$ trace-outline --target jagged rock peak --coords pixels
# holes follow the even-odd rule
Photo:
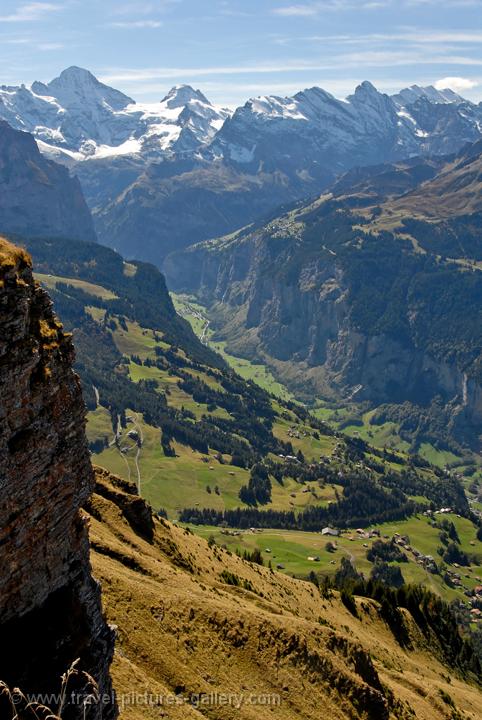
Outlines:
[[[165,103],[168,108],[175,109],[184,106],[193,100],[196,100],[206,104],[211,104],[205,96],[200,90],[196,90],[190,85],[183,84],[174,86],[160,102]]]
[[[385,116],[387,112],[395,112],[395,105],[388,95],[377,90],[377,89],[370,81],[365,81],[356,87],[355,92],[346,99],[355,108],[371,108],[375,113],[379,113],[381,117]]]
[[[379,97],[382,95],[373,84],[369,81],[364,81],[357,86],[353,95],[348,99],[360,98]]]
[[[322,88],[317,86],[313,86],[313,87],[305,89],[297,93],[294,97],[298,102],[302,103],[306,101],[310,102],[312,104],[316,104],[329,102],[336,101],[335,97],[327,91]]]
[[[318,86],[312,86],[301,91],[297,93],[294,97],[296,98],[306,96],[312,94],[324,97],[328,96],[333,97],[329,92]]]
[[[392,96],[392,99],[399,105],[410,106],[420,99],[424,99],[436,104],[460,104],[469,102],[449,88],[442,89],[438,89],[431,85],[423,87],[415,84],[407,88],[403,89],[399,93]]]

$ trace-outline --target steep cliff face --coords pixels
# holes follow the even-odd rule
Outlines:
[[[371,402],[375,404],[412,402],[427,408],[438,397],[449,412],[451,426],[460,435],[481,426],[482,418],[480,365],[480,333],[477,326],[482,288],[481,273],[462,272],[455,263],[443,264],[422,252],[415,252],[407,240],[381,235],[369,235],[353,226],[356,219],[335,205],[333,213],[324,203],[288,213],[260,228],[250,228],[223,239],[202,244],[168,257],[164,267],[172,289],[196,293],[210,308],[212,325],[234,353],[265,361],[307,402],[314,392],[326,398]]]
[[[67,169],[45,158],[40,152],[33,136],[28,133],[15,130],[4,121],[0,121],[0,233],[15,233],[30,236],[53,235],[94,241],[96,237],[91,216],[84,199],[79,181],[70,176]]]
[[[0,678],[11,685],[20,686],[27,693],[58,693],[60,676],[79,657],[79,667],[93,676],[102,694],[111,694],[109,668],[113,653],[114,634],[102,615],[99,586],[91,575],[87,525],[81,509],[93,490],[93,476],[85,436],[85,410],[78,379],[72,370],[73,348],[70,336],[65,334],[52,309],[52,304],[46,292],[34,282],[28,254],[0,239],[0,487],[2,502],[0,509],[0,564],[3,569],[0,599],[0,634],[2,638],[2,652],[0,656]],[[68,710],[67,717],[83,717],[84,681],[79,674],[69,689],[81,695]],[[113,700],[86,708],[88,719],[113,718],[117,714]]]

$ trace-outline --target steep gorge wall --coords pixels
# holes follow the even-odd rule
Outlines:
[[[34,282],[30,260],[26,253],[0,239],[0,553],[1,581],[0,604],[0,636],[3,642],[0,657],[0,679],[29,693],[58,693],[61,675],[80,657],[79,668],[93,676],[102,694],[112,694],[109,667],[113,655],[114,633],[103,618],[99,586],[91,575],[87,523],[81,508],[92,493],[94,480],[85,435],[85,410],[78,378],[72,370],[74,352],[70,336],[65,334],[52,309],[52,304],[46,292]],[[115,702],[91,705],[85,717],[91,720],[110,719],[116,716]],[[68,689],[82,694],[88,689],[79,675]],[[84,717],[81,702],[67,710],[67,718]]]
[[[410,402],[429,405],[432,399],[438,396],[451,407],[451,421],[459,434],[482,423],[481,385],[474,379],[468,378],[454,360],[438,358],[430,354],[413,329],[412,338],[397,337],[396,333],[365,332],[353,322],[350,296],[356,296],[357,290],[347,277],[335,253],[322,249],[322,240],[313,251],[309,248],[304,252],[296,247],[296,238],[269,229],[241,234],[237,237],[200,244],[168,257],[163,267],[173,290],[196,294],[210,309],[211,325],[228,344],[228,348],[236,354],[267,362],[284,381],[307,401],[314,392],[325,397],[346,400],[370,401],[376,404]],[[417,307],[409,305],[409,298],[400,313],[416,317]]]

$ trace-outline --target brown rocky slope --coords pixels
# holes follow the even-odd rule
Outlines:
[[[436,658],[440,655],[436,642],[426,638],[408,613],[405,618],[411,639],[411,650],[402,649],[380,616],[377,602],[357,598],[359,618],[352,617],[336,593],[325,599],[314,585],[248,562],[164,520],[154,519],[131,485],[98,468],[95,494],[89,504],[93,568],[101,581],[108,616],[119,628],[112,672],[123,719],[132,720],[202,718],[221,720],[236,717],[245,720],[319,718],[321,713],[331,720],[416,718],[420,720],[451,718],[478,719],[481,697],[480,688],[468,682]]]

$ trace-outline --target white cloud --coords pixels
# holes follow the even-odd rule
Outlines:
[[[101,74],[101,80],[106,83],[124,83],[155,82],[161,79],[184,79],[204,77],[249,75],[282,75],[286,73],[309,73],[338,70],[341,68],[378,68],[432,65],[464,65],[478,67],[482,65],[482,59],[460,56],[428,54],[423,50],[410,51],[402,50],[395,51],[363,51],[331,55],[326,62],[308,62],[296,59],[283,62],[252,65],[218,66],[124,68],[106,68]]]
[[[474,7],[481,4],[481,0],[445,0],[444,5],[447,7]],[[440,7],[441,3],[441,0],[406,0],[406,4],[409,6],[425,6],[436,5]]]
[[[15,12],[8,15],[0,16],[0,22],[32,22],[40,19],[44,15],[61,10],[60,6],[55,4],[44,2],[32,2],[21,5]]]
[[[2,46],[3,44],[10,45],[22,45],[31,44],[32,41],[30,37],[7,38],[2,37],[1,40]]]
[[[439,80],[435,83],[435,88],[438,90],[450,89],[456,92],[461,92],[472,89],[478,86],[480,84],[476,81],[468,78],[458,77],[446,77]]]
[[[402,41],[425,44],[426,43],[435,44],[439,43],[444,44],[448,43],[457,44],[482,44],[482,31],[470,30],[444,30],[436,31],[413,27],[407,27],[387,33],[347,34],[319,35],[314,35],[301,38],[294,38],[294,41],[327,42],[333,42],[339,44],[344,44],[359,45],[377,43],[391,43],[395,41]]]
[[[151,15],[165,12],[175,6],[180,4],[183,0],[157,0],[154,2],[139,0],[135,0],[135,2],[132,1],[123,3],[111,9],[112,16],[126,16],[130,15],[141,16]]]
[[[101,79],[104,83],[127,82],[138,82],[155,81],[162,78],[167,79],[225,75],[231,76],[247,74],[267,74],[291,72],[300,72],[316,70],[324,70],[332,68],[334,64],[314,64],[299,62],[287,62],[280,64],[263,64],[243,66],[244,65],[228,66],[188,67],[182,68],[174,67],[130,69],[118,68],[108,70],[102,74]]]
[[[45,43],[39,43],[37,46],[38,49],[42,51],[53,51],[62,49],[65,47],[64,44],[60,43],[51,42],[47,42]]]
[[[273,13],[282,16],[297,16],[304,17],[316,15],[318,12],[318,8],[311,6],[301,5],[296,6],[289,6],[281,8],[277,8],[273,10]]]
[[[128,29],[144,29],[146,28],[153,29],[161,27],[163,23],[157,20],[134,20],[130,21],[122,21],[110,23],[111,27],[114,27]]]

